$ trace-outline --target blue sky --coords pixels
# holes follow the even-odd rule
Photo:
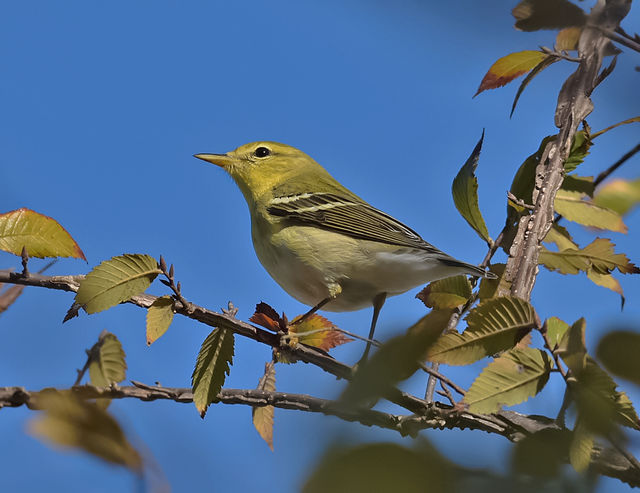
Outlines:
[[[61,260],[51,274],[80,274],[103,260],[124,253],[147,253],[174,263],[186,298],[217,311],[232,300],[245,320],[262,299],[291,316],[307,310],[276,286],[259,264],[251,247],[248,212],[241,194],[223,171],[191,157],[197,152],[224,152],[254,140],[275,140],[302,148],[357,194],[411,226],[428,241],[462,260],[479,263],[487,248],[455,210],[450,192],[451,182],[485,128],[486,138],[478,169],[480,204],[494,238],[504,223],[506,193],[516,168],[553,129],[556,94],[572,66],[556,63],[531,83],[511,120],[508,115],[516,85],[471,98],[491,62],[507,53],[554,43],[552,32],[520,33],[512,29],[511,2],[459,2],[455,7],[441,2],[290,1],[94,2],[5,2],[0,19],[0,146],[1,212],[27,207],[56,218],[80,244],[89,261]],[[340,437],[361,441],[398,439],[395,435],[326,417],[276,410],[275,452],[271,453],[252,427],[250,408],[214,405],[203,422],[191,404],[115,402],[111,408],[134,439],[152,457],[175,490],[232,486],[237,490],[296,491],[327,445]],[[0,319],[0,385],[37,388],[71,385],[88,349],[105,327],[120,337],[128,356],[128,378],[168,386],[188,386],[196,355],[208,329],[178,316],[167,334],[149,348],[145,344],[143,311],[128,305],[60,324],[72,298],[69,294],[31,288]],[[0,412],[0,431],[7,445],[0,453],[6,489],[69,491],[69,481],[79,490],[101,492],[135,488],[131,474],[77,453],[58,453],[24,433],[33,412],[21,407]],[[541,318],[556,315],[570,322],[585,315],[590,349],[609,327],[640,322],[640,280],[621,278],[628,300],[623,313],[616,294],[590,284],[583,276],[565,277],[542,270],[533,297]],[[593,96],[596,110],[588,121],[594,130],[639,114],[637,53],[624,53],[614,73]],[[509,454],[506,440],[480,433],[434,431],[425,433],[445,454],[465,465],[501,470]],[[277,367],[277,389],[329,397],[338,395],[341,384],[308,364]],[[638,124],[624,127],[600,138],[579,173],[594,176],[638,142]],[[226,387],[254,388],[270,355],[268,348],[237,338],[234,364]],[[387,301],[377,328],[382,340],[413,324],[424,312],[413,291]],[[561,399],[562,385],[551,382],[542,395],[517,410],[553,415]],[[638,210],[626,220],[631,233],[607,235],[638,264]],[[365,334],[370,311],[329,315],[341,328]],[[467,387],[484,364],[445,372]],[[342,361],[354,362],[363,348],[355,342],[333,352]],[[638,156],[616,174],[622,177],[638,177]],[[638,5],[623,24],[631,32],[640,30]],[[0,253],[0,268],[20,265],[15,257]],[[594,235],[573,225],[577,238],[585,245]],[[600,489],[626,491],[619,483],[607,480]],[[419,375],[407,384],[418,390],[425,379]],[[623,384],[639,404],[637,391]],[[158,283],[149,292],[165,294]]]

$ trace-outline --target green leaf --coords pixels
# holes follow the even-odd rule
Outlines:
[[[555,197],[554,208],[557,213],[569,220],[585,226],[614,231],[626,234],[628,230],[619,214],[611,210],[600,207],[589,201],[583,200],[578,192],[568,192],[560,189]]]
[[[622,216],[626,215],[640,203],[640,178],[635,180],[614,179],[599,187],[593,201],[595,205],[614,211]]]
[[[89,373],[91,384],[101,388],[108,387],[115,383],[122,382],[126,377],[127,366],[125,360],[125,353],[119,340],[114,334],[104,331],[99,338],[98,342],[94,345],[90,351],[90,356]]]
[[[573,174],[569,175],[566,175],[561,186],[561,190],[568,192],[573,192],[578,193],[582,197],[586,196],[593,197],[595,187],[593,177],[589,176],[585,177]]]
[[[463,217],[474,230],[487,242],[491,242],[486,225],[479,209],[478,200],[478,183],[475,175],[484,136],[484,130],[482,136],[468,159],[462,167],[455,178],[452,185],[452,193],[455,206]]]
[[[545,237],[543,241],[546,243],[550,243],[555,244],[560,251],[572,248],[577,250],[579,247],[573,240],[567,229],[557,224],[553,224]]]
[[[192,376],[192,386],[195,406],[203,419],[209,405],[215,400],[223,385],[226,377],[230,372],[230,367],[233,363],[234,349],[234,333],[226,329],[216,328],[205,339],[201,347]]]
[[[503,263],[496,263],[489,266],[489,271],[493,273],[497,276],[497,279],[482,278],[480,281],[480,285],[478,293],[478,296],[481,301],[496,297],[499,291],[509,292],[511,284],[503,277],[507,265]]]
[[[349,493],[381,492],[423,493],[427,491],[434,493],[442,493],[454,491],[453,467],[432,447],[423,446],[410,449],[394,443],[373,443],[348,447],[332,447],[320,461],[302,488],[302,493],[351,492]]]
[[[448,311],[433,310],[407,330],[405,334],[394,337],[382,345],[373,355],[370,359],[360,364],[351,381],[343,393],[341,400],[348,406],[358,406],[382,396],[399,382],[410,377],[420,366],[428,349],[447,326],[452,312]]]
[[[255,428],[272,451],[274,450],[273,443],[274,406],[254,406],[252,409],[252,420]],[[256,389],[271,392],[276,392],[275,366],[273,361],[265,363],[265,370],[264,374],[260,379]]]
[[[584,160],[589,153],[590,149],[593,144],[592,141],[585,131],[578,131],[574,134],[574,138],[572,142],[570,153],[564,164],[565,173],[568,173],[576,169]]]
[[[500,58],[491,66],[483,78],[474,97],[486,90],[501,87],[538,66],[547,56],[545,53],[535,50],[524,50],[526,51],[515,52]]]
[[[28,424],[30,433],[57,446],[80,449],[108,462],[124,466],[138,473],[142,468],[142,460],[139,454],[129,442],[117,421],[103,409],[93,403],[79,400],[71,394],[51,390],[40,392],[37,396],[36,406],[44,412]]]
[[[615,375],[622,377],[638,385],[640,385],[640,350],[640,334],[636,332],[620,330],[616,330],[605,335],[599,342],[596,352],[597,357],[601,360],[606,369]]]
[[[24,246],[30,257],[42,258],[49,257],[71,257],[86,260],[85,256],[76,242],[60,224],[51,218],[26,208],[22,208],[0,215],[0,249],[20,256]]]
[[[569,329],[569,325],[567,323],[556,317],[551,317],[546,320],[544,326],[546,330],[547,338],[549,340],[550,346],[552,350],[558,345],[559,345],[562,339]]]
[[[147,345],[150,345],[162,336],[168,329],[173,319],[174,313],[174,301],[171,296],[163,296],[156,299],[148,309],[146,317],[146,339]]]
[[[496,412],[503,406],[508,406],[518,404],[539,393],[548,380],[553,364],[547,353],[538,349],[527,348],[523,349],[513,349],[504,353],[489,364],[475,380],[462,401],[469,406],[469,411],[474,413],[485,414]]]
[[[452,365],[467,365],[487,356],[490,356],[514,347],[531,329],[537,326],[537,315],[531,305],[525,301],[515,297],[499,297],[484,301],[470,311],[466,318],[468,326],[464,333],[452,332],[444,334],[432,345],[427,354],[430,361]]]
[[[591,456],[594,444],[594,436],[582,423],[580,419],[578,419],[574,428],[571,442],[569,450],[569,461],[577,472],[585,472],[591,461]]]
[[[459,275],[432,282],[425,287],[416,297],[422,301],[427,307],[442,310],[455,308],[467,302],[472,293],[471,285],[467,277],[463,275]]]
[[[566,430],[548,428],[526,436],[514,445],[512,459],[512,468],[517,473],[549,478],[557,478],[569,452],[571,434]]]
[[[561,356],[563,360],[572,371],[573,373],[578,374],[584,369],[587,357],[587,353],[585,340],[586,328],[586,322],[584,318],[580,318],[570,327],[563,334],[558,343],[557,353]]]
[[[576,274],[581,271],[587,272],[591,268],[595,273],[608,274],[613,270],[617,268],[623,274],[632,274],[639,273],[640,271],[624,254],[616,254],[613,249],[615,245],[608,239],[600,238],[596,238],[593,242],[582,249],[576,249],[570,248],[557,252],[553,252],[543,247],[540,252],[539,259],[539,263],[543,265],[548,269],[553,271],[557,271],[563,274]]]
[[[105,310],[144,292],[155,278],[161,272],[155,259],[149,255],[137,254],[125,254],[103,262],[92,270],[81,282],[74,302],[80,305],[90,314]]]
[[[510,114],[510,117],[512,117],[520,97],[524,90],[533,79],[536,76],[543,70],[554,63],[560,59],[554,56],[549,55],[537,64],[527,75],[519,87],[513,102]]]
[[[512,9],[512,14],[516,20],[515,28],[524,31],[533,31],[547,29],[560,29],[568,27],[585,25],[586,19],[586,15],[582,9],[574,4],[567,0],[522,0]]]

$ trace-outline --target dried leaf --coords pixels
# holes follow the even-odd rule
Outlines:
[[[467,365],[487,356],[491,356],[514,347],[531,329],[537,326],[537,315],[531,305],[525,301],[514,297],[498,297],[484,301],[470,311],[466,318],[468,326],[463,333],[451,332],[444,334],[430,347],[427,356],[430,361],[452,365]]]
[[[477,91],[474,97],[486,90],[502,87],[516,78],[523,75],[538,66],[548,56],[541,51],[531,50],[525,50],[507,55],[497,60],[490,68],[483,78]]]
[[[156,299],[148,309],[146,317],[146,339],[147,345],[150,345],[162,336],[168,329],[173,319],[174,313],[174,299],[170,296],[163,296]]]
[[[256,305],[256,310],[249,320],[254,323],[274,332],[277,332],[286,328],[286,323],[271,306],[263,302]]]
[[[533,31],[547,29],[558,29],[575,26],[583,26],[586,21],[586,15],[583,10],[574,4],[567,0],[523,0],[512,9],[512,14],[516,20],[515,28],[524,31]]]
[[[216,328],[205,339],[201,347],[192,376],[193,401],[202,419],[205,416],[208,406],[215,400],[223,385],[226,377],[230,372],[230,367],[233,363],[234,349],[234,333],[226,329]]]
[[[452,193],[454,202],[459,212],[472,228],[487,242],[491,242],[487,228],[479,208],[478,201],[478,183],[475,175],[484,136],[484,130],[482,136],[468,159],[462,167],[455,178],[452,185]]]
[[[51,218],[26,208],[22,208],[0,215],[0,249],[21,256],[22,248],[26,249],[29,257],[43,258],[48,257],[71,257],[86,260],[85,256],[76,242],[60,224]]]
[[[30,433],[55,445],[67,448],[78,448],[108,462],[124,466],[136,472],[142,469],[142,460],[139,454],[129,442],[120,426],[112,416],[98,406],[90,402],[82,401],[70,394],[56,391],[42,391],[37,398],[37,407],[43,411],[38,417],[30,422],[29,429]]]
[[[85,279],[81,281],[80,286],[75,298],[75,302],[82,306],[86,312],[90,314],[105,310],[120,303],[128,300],[133,296],[143,293],[155,278],[161,272],[154,258],[148,255],[138,254],[125,254],[103,262],[86,275]]]
[[[344,344],[353,340],[337,329],[335,325],[324,317],[317,314],[313,314],[303,321],[299,323],[295,323],[302,315],[296,317],[288,327],[289,334],[293,336],[290,340],[294,343],[299,343],[318,348],[327,351],[337,346]]]
[[[443,279],[429,283],[421,292],[416,295],[416,298],[420,299],[427,307],[441,310],[454,308],[463,304],[471,297],[472,292],[471,285],[466,275],[460,275]]]
[[[538,349],[526,348],[507,351],[490,363],[475,380],[465,395],[463,403],[469,406],[469,411],[474,413],[485,414],[496,412],[503,407],[518,404],[539,393],[548,380],[553,364],[547,353]]]
[[[273,442],[274,406],[254,406],[252,409],[252,418],[254,427],[273,452],[274,449]],[[270,392],[276,392],[275,364],[272,361],[265,364],[265,371],[258,384],[257,389]]]
[[[539,259],[539,263],[543,265],[550,270],[559,272],[563,274],[576,274],[581,271],[587,272],[591,268],[595,273],[608,274],[613,270],[617,268],[622,274],[631,274],[640,273],[640,270],[623,254],[616,254],[613,249],[614,245],[609,239],[597,238],[583,249],[567,249],[557,252],[553,252],[543,247],[540,252]]]

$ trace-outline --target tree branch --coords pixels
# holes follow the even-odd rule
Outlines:
[[[516,235],[510,250],[504,278],[511,283],[511,294],[526,300],[530,299],[537,274],[540,245],[552,225],[554,218],[554,200],[564,178],[564,162],[569,155],[575,132],[580,124],[594,109],[590,96],[594,89],[603,79],[600,71],[608,40],[603,31],[614,31],[629,11],[630,3],[625,0],[598,0],[588,17],[586,25],[580,37],[578,48],[580,63],[577,69],[565,82],[559,94],[555,117],[555,124],[560,129],[556,139],[547,145],[536,171],[536,181],[533,197],[534,210],[531,214],[521,218]]]

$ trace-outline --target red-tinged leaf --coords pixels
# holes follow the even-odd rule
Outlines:
[[[556,50],[561,51],[569,51],[576,50],[582,31],[582,27],[566,27],[557,33],[556,40]]]
[[[274,332],[277,332],[283,329],[286,325],[282,319],[274,309],[269,305],[261,301],[256,307],[255,313],[248,320],[254,323]]]
[[[71,257],[86,260],[85,256],[76,242],[58,222],[51,218],[26,208],[22,208],[0,215],[0,249],[20,256],[24,247],[30,257],[44,258],[49,257]]]
[[[533,69],[545,59],[547,55],[541,51],[529,50],[512,53],[497,60],[490,68],[484,77],[474,97],[485,90],[498,88],[503,86],[520,76],[523,75]]]
[[[325,318],[317,314],[314,314],[303,321],[299,323],[295,323],[301,316],[296,317],[289,326],[289,333],[292,337],[292,342],[297,342],[326,351],[337,346],[353,341],[353,340],[337,329],[335,325]]]

